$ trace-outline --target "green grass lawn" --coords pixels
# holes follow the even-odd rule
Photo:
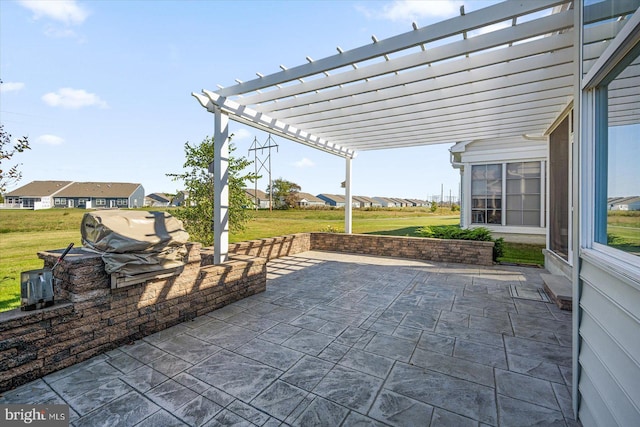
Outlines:
[[[608,245],[616,248],[636,255],[640,255],[640,212],[636,211],[609,211],[607,218],[607,225]]]
[[[529,265],[544,266],[544,256],[542,250],[546,247],[543,245],[529,244],[513,243],[505,242],[504,251],[504,255],[497,260],[502,263],[511,263],[523,265]]]
[[[72,242],[77,246],[81,245],[80,227],[81,219],[86,211],[81,209],[52,209],[35,211],[0,210],[0,311],[20,306],[20,292],[19,288],[20,272],[44,267],[43,262],[36,256],[39,251],[62,249]],[[300,232],[329,231],[344,232],[344,210],[305,210],[270,211],[266,210],[256,211],[254,220],[250,221],[242,232],[230,233],[230,241],[235,242],[276,236]],[[398,208],[394,209],[353,210],[353,233],[364,233],[403,236],[416,236],[415,231],[422,227],[430,225],[452,225],[460,223],[458,212],[431,213],[427,208]],[[524,246],[516,250],[506,250],[502,261],[525,263],[541,263],[541,248]],[[512,247],[511,243],[507,245],[507,249]]]

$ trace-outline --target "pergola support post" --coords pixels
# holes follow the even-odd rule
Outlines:
[[[346,157],[346,165],[345,188],[345,234],[352,234],[352,205],[351,182],[351,163],[352,159],[350,157]]]
[[[221,109],[216,107],[214,111],[215,124],[214,135],[214,160],[210,168],[210,172],[213,172],[214,196],[213,205],[213,223],[212,225],[214,237],[214,264],[220,264],[227,261],[229,240],[229,228],[228,224],[229,220],[228,210],[229,204],[228,172],[229,154],[229,132],[228,125],[229,119],[228,115],[223,113]]]

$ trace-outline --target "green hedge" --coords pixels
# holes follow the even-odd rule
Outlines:
[[[504,255],[504,242],[503,238],[493,239],[491,233],[487,228],[481,227],[470,229],[463,229],[458,226],[452,225],[450,226],[427,226],[422,228],[417,231],[417,235],[423,237],[446,239],[485,241],[490,241],[494,242],[493,255],[493,260],[495,261]]]

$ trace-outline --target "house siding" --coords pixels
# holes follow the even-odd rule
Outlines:
[[[581,291],[580,303],[581,317],[579,332],[580,342],[579,364],[581,373],[578,385],[581,398],[579,417],[584,427],[597,426],[635,426],[640,418],[640,327],[640,282],[625,278],[607,270],[597,262],[591,262],[588,257],[582,259],[580,275]]]

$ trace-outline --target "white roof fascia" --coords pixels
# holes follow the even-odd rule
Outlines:
[[[213,112],[215,105],[231,117],[235,121],[243,123],[249,126],[263,130],[279,136],[344,158],[354,158],[356,154],[353,150],[345,148],[312,135],[295,127],[272,118],[265,114],[251,109],[221,96],[208,90],[203,90],[203,94],[191,93],[209,112]]]
[[[434,64],[440,61],[467,55],[474,52],[481,51],[555,32],[570,28],[573,24],[573,11],[568,11],[509,27],[444,45],[367,66],[294,85],[287,86],[253,95],[243,96],[242,103],[249,105],[310,93],[324,89],[389,74],[400,79],[395,85],[403,84],[404,74],[396,76],[395,72],[409,69],[428,64]],[[427,74],[423,74],[422,79],[429,78],[429,74],[435,74],[434,70],[424,70]],[[573,38],[564,41],[564,47],[572,46]],[[341,91],[336,88],[329,99],[340,97],[335,93]],[[512,49],[513,54],[522,56],[517,49]],[[557,49],[561,47],[550,46],[547,51]],[[348,85],[345,90],[353,87]]]
[[[474,140],[470,140],[466,141],[463,141],[455,143],[449,150],[452,153],[461,153],[465,151],[466,150],[466,146],[474,142],[472,141]]]

